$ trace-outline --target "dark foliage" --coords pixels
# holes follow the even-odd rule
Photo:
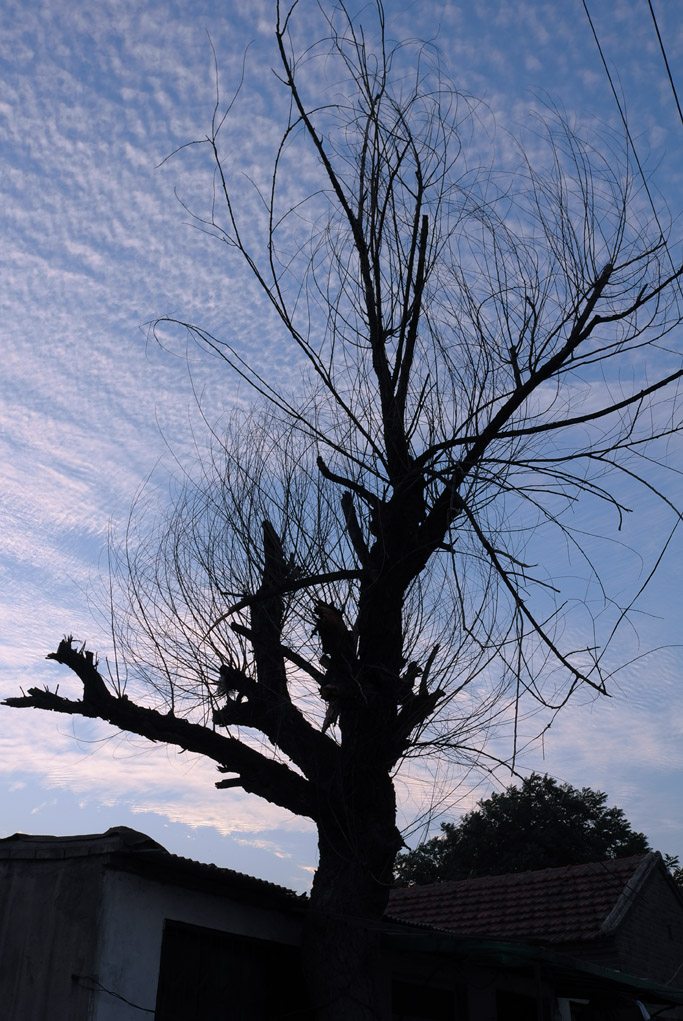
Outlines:
[[[651,849],[646,836],[633,830],[621,809],[607,806],[607,794],[585,787],[578,789],[549,777],[534,773],[522,782],[479,802],[479,808],[465,815],[459,824],[446,822],[441,825],[442,833],[396,859],[396,876],[401,885],[412,883],[421,884],[488,875],[511,873],[605,860],[644,853]]]

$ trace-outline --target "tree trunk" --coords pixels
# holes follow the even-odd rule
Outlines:
[[[379,931],[349,918],[320,913],[311,905],[307,921],[303,962],[312,1016],[317,1021],[391,1021],[390,980],[383,970]],[[336,906],[341,911],[344,905],[340,903]]]
[[[387,962],[381,959],[381,920],[388,895],[388,885],[384,891],[367,873],[361,877],[359,865],[329,851],[326,862],[321,861],[314,882],[304,935],[303,964],[313,1016],[318,1021],[391,1021],[391,985]]]
[[[392,783],[385,773],[383,778],[368,775],[360,798],[354,799],[356,811],[351,818],[346,804],[331,798],[319,828],[320,859],[312,889],[304,939],[303,965],[311,1003],[312,1015],[317,1021],[391,1021],[391,979],[389,961],[382,956],[382,920],[391,887],[393,864],[402,840],[395,825],[395,797]],[[341,806],[345,817],[336,811]]]

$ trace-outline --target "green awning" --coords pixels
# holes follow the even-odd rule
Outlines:
[[[683,1005],[683,988],[665,985],[573,957],[542,947],[525,944],[498,941],[489,938],[461,937],[441,931],[418,927],[398,926],[385,934],[391,949],[407,952],[421,952],[452,957],[459,963],[507,968],[541,968],[544,975],[553,979],[558,996],[587,995],[601,993],[620,993],[651,1004],[664,1005]]]

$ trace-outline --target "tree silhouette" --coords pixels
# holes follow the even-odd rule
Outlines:
[[[595,569],[574,530],[583,507],[608,506],[617,529],[625,512],[619,480],[657,492],[678,522],[655,463],[661,445],[678,432],[677,389],[683,370],[661,341],[679,321],[678,278],[662,228],[631,174],[628,148],[603,138],[596,149],[550,110],[533,164],[521,146],[512,173],[482,168],[471,138],[472,106],[452,85],[431,47],[387,44],[380,0],[373,29],[365,31],[339,6],[329,12],[321,41],[301,40],[292,7],[278,6],[279,75],[291,106],[259,213],[245,201],[229,142],[232,105],[216,107],[207,139],[215,171],[212,210],[194,221],[247,264],[290,349],[309,366],[300,392],[291,394],[247,364],[233,343],[193,323],[158,320],[157,336],[179,328],[223,359],[262,398],[260,408],[235,416],[166,515],[156,522],[134,507],[117,574],[117,670],[108,677],[90,651],[66,637],[49,657],[73,670],[83,686],[79,699],[36,688],[5,703],[103,719],[121,729],[210,757],[224,775],[218,787],[238,787],[316,822],[320,858],[311,894],[304,954],[311,995],[320,1018],[384,1018],[390,1012],[379,974],[377,921],[384,912],[401,837],[396,822],[395,775],[412,756],[479,760],[487,733],[536,709],[557,713],[577,688],[605,693],[611,668],[603,657],[628,609],[603,598],[602,616],[585,603],[581,649],[564,632],[575,598],[534,563],[534,544],[554,532],[595,582]]]
[[[468,813],[457,823],[441,823],[442,834],[418,846],[415,850],[399,856],[396,865],[396,877],[400,885],[412,883],[420,884],[581,864],[645,853],[651,849],[646,836],[633,830],[621,809],[606,806],[607,795],[588,788],[577,789],[568,784],[560,784],[551,777],[533,773],[518,786],[513,785],[478,802],[478,808]]]

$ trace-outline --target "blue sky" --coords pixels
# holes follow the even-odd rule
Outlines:
[[[245,82],[230,130],[235,155],[250,177],[261,178],[287,102],[274,76],[274,3],[259,0],[241,3],[50,0],[8,1],[0,12],[0,218],[0,333],[4,364],[0,384],[0,696],[37,684],[72,683],[65,670],[43,659],[71,631],[105,654],[110,649],[98,598],[110,529],[120,531],[137,488],[150,475],[161,481],[173,457],[190,464],[198,426],[192,383],[217,417],[249,396],[225,370],[197,351],[165,351],[148,341],[144,323],[166,313],[203,323],[239,345],[250,359],[286,380],[297,372],[243,270],[225,251],[191,228],[174,192],[205,207],[211,190],[210,168],[198,149],[158,166],[175,147],[207,133],[215,91],[210,34],[225,96],[238,85],[246,46]],[[122,823],[147,831],[174,852],[238,868],[302,890],[315,864],[315,839],[310,825],[236,791],[215,791],[211,765],[115,734],[106,726],[4,708],[0,713],[0,832],[91,832]],[[617,675],[610,700],[577,702],[567,709],[523,765],[602,790],[660,850],[683,855],[683,662],[679,571],[683,544],[677,535],[641,606],[637,632],[624,639],[624,659],[655,649]],[[387,32],[390,37],[430,36],[460,89],[486,101],[482,116],[498,125],[495,144],[504,152],[508,132],[525,126],[544,92],[581,124],[620,127],[617,109],[580,0],[553,2],[386,0]],[[591,0],[590,10],[653,192],[674,218],[673,238],[681,237],[683,202],[683,133],[646,0]],[[683,28],[677,3],[653,1],[675,82],[683,93]],[[453,786],[452,815],[488,792],[490,780],[465,776]],[[631,540],[649,553],[663,525],[648,509],[632,523]],[[428,788],[428,772],[401,789],[407,819]],[[298,31],[315,33],[315,3],[300,0]],[[681,351],[681,331],[669,343]],[[683,485],[671,494],[683,505]]]

